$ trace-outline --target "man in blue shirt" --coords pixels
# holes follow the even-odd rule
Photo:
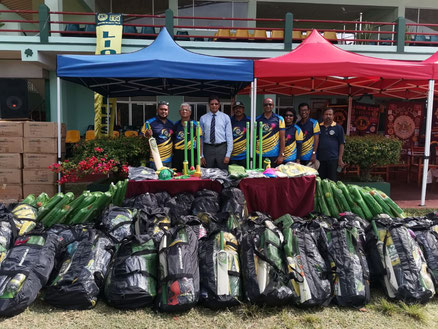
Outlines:
[[[167,119],[169,111],[168,108],[169,103],[166,101],[161,101],[158,103],[157,116],[146,121],[141,130],[142,134],[149,138],[152,136],[156,139],[157,144],[163,166],[172,167],[172,161],[173,141],[172,137],[174,130],[174,125],[171,121]],[[156,169],[151,155],[150,159],[150,163],[151,167]],[[152,129],[147,129],[147,123],[149,123]]]
[[[345,165],[343,161],[344,146],[345,142],[344,131],[342,127],[334,122],[334,111],[330,108],[324,109],[323,118],[324,121],[320,124],[321,132],[318,150],[317,157],[320,162],[320,166],[318,170],[319,175],[322,179],[327,178],[334,181],[337,181],[337,168],[342,169]]]
[[[233,139],[231,123],[229,116],[219,111],[220,103],[218,96],[211,96],[209,102],[210,112],[203,115],[200,119],[200,124],[203,134],[201,137],[201,152],[202,150],[201,161],[202,165],[211,168],[227,169],[230,159],[233,147]]]
[[[266,98],[263,103],[264,113],[257,117],[257,135],[259,131],[259,125],[261,121],[263,126],[262,131],[262,160],[269,159],[272,167],[282,164],[284,160],[285,138],[285,123],[283,117],[278,115],[273,112],[274,108],[274,104],[272,98]],[[259,156],[259,135],[257,141],[257,153]]]
[[[230,164],[235,164],[246,167],[246,159],[247,155],[246,144],[246,123],[251,121],[245,114],[244,111],[244,105],[241,101],[236,101],[233,107],[234,114],[231,118],[231,122],[233,134],[233,150],[231,156]]]
[[[289,109],[284,113],[285,125],[286,123],[285,134],[285,163],[289,162],[293,162],[300,163],[301,151],[303,136],[301,129],[295,124],[296,119],[296,115],[294,109]]]
[[[314,163],[316,159],[316,153],[318,149],[320,131],[320,127],[317,121],[310,118],[310,106],[306,103],[302,103],[298,106],[301,119],[297,124],[297,125],[301,130],[303,134],[303,139],[301,155],[301,164],[306,165],[309,163]]]

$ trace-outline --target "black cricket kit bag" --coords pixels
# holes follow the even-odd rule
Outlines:
[[[204,189],[195,193],[195,198],[192,204],[192,214],[197,215],[200,213],[206,213],[215,214],[220,211],[219,200],[219,195],[217,192],[210,190]]]
[[[134,235],[134,223],[136,219],[138,210],[134,208],[111,206],[104,211],[102,218],[102,230],[116,243],[120,243],[127,240],[132,239]]]
[[[94,229],[89,229],[86,237],[78,241],[73,242],[67,246],[60,268],[57,272],[57,276],[48,286],[45,290],[44,300],[48,303],[54,306],[66,309],[89,309],[96,305],[99,293],[103,287],[104,281],[114,250],[112,241],[101,232]]]
[[[37,209],[29,204],[23,203],[19,203],[13,208],[11,212],[14,218],[15,225],[17,229],[18,236],[22,236],[32,231],[37,225]]]
[[[131,241],[123,243],[118,250],[116,255],[111,263],[108,275],[105,282],[105,289],[104,291],[107,302],[113,307],[125,309],[134,309],[153,305],[157,292],[158,254],[157,247],[151,235],[146,235],[138,237]]]
[[[282,230],[285,240],[284,247],[284,251],[287,261],[288,271],[293,277],[290,282],[297,296],[296,303],[301,306],[327,306],[330,302],[332,295],[328,265],[319,252],[318,247],[319,226],[312,228],[312,222],[307,222],[298,217],[293,217],[287,214],[277,219],[274,223]]]
[[[246,299],[250,302],[259,304],[276,305],[281,305],[291,301],[297,297],[290,283],[290,276],[287,272],[287,268],[283,249],[284,238],[282,233],[273,223],[269,217],[261,213],[256,212],[252,214],[242,228],[242,234],[240,248],[240,254],[242,274]]]
[[[380,279],[382,282],[388,297],[400,300],[409,303],[424,303],[430,300],[434,296],[435,292],[433,281],[421,249],[415,238],[415,233],[405,226],[405,220],[397,218],[391,218],[385,215],[379,215],[372,222],[367,235],[368,242],[367,247],[369,257],[373,259],[373,271],[380,274]]]
[[[341,215],[338,221],[334,218],[330,219],[331,223],[327,223],[321,222],[325,234],[321,234],[323,241],[322,246],[322,253],[325,258],[329,260],[332,273],[332,280],[334,299],[337,304],[341,306],[356,307],[361,307],[368,303],[370,299],[369,276],[369,271],[364,250],[364,233],[360,223],[352,213],[346,216]]]
[[[159,247],[159,275],[160,280],[159,287],[159,295],[157,299],[158,309],[162,311],[170,312],[185,311],[193,307],[198,301],[200,293],[198,255],[198,240],[196,234],[190,226],[186,225],[179,225],[172,228],[162,236]]]
[[[55,234],[48,232],[43,233],[35,233],[18,237],[0,267],[0,316],[14,316],[24,311],[36,298],[39,291],[47,282],[54,267],[55,257],[60,243],[61,238]]]
[[[242,218],[248,217],[248,211],[246,201],[243,193],[240,189],[233,187],[228,188],[224,188],[221,192],[220,196],[221,204],[221,212],[228,212],[234,214],[238,214]]]
[[[242,297],[242,284],[240,276],[240,264],[238,251],[239,245],[235,232],[239,229],[239,224],[234,215],[227,213],[220,213],[215,216],[210,216],[208,225],[208,237],[200,241],[199,258],[200,274],[202,278],[201,283],[201,302],[208,307],[215,309],[237,305]]]
[[[0,203],[0,265],[6,257],[8,250],[12,247],[14,243],[18,233],[13,217],[12,213],[8,210],[6,206]]]

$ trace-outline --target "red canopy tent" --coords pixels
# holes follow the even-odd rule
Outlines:
[[[289,53],[278,57],[254,61],[254,74],[255,78],[251,92],[254,96],[256,92],[262,94],[305,95],[343,95],[349,97],[349,103],[347,127],[350,127],[352,97],[366,94],[375,96],[405,99],[421,99],[428,98],[427,115],[427,125],[421,204],[425,204],[426,178],[428,164],[433,96],[436,93],[434,79],[438,79],[438,67],[429,62],[414,62],[380,59],[361,55],[342,50],[329,42],[315,30],[296,48]],[[255,116],[255,105],[252,110]],[[244,92],[250,92],[247,87]]]
[[[424,98],[428,90],[428,80],[433,76],[433,66],[429,63],[388,60],[365,56],[343,50],[335,46],[314,30],[300,45],[289,53],[278,57],[254,61],[254,74],[257,79],[257,93],[268,93],[290,95],[318,94],[331,95],[359,96],[364,94],[403,99],[413,99]]]

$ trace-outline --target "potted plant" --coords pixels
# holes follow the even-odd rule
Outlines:
[[[368,135],[366,136],[347,136],[345,146],[343,159],[345,163],[352,165],[356,165],[360,167],[359,185],[364,185],[373,186],[382,190],[386,190],[387,194],[389,194],[390,186],[388,182],[375,182],[378,180],[370,174],[371,170],[375,167],[379,167],[399,163],[402,146],[402,142],[395,138],[389,138],[378,135]],[[374,185],[369,183],[375,181]]]
[[[51,170],[57,173],[61,173],[61,177],[58,182],[62,184],[81,181],[86,177],[89,182],[103,177],[110,178],[114,181],[126,178],[128,170],[128,166],[138,166],[149,157],[149,146],[147,140],[141,136],[129,137],[122,136],[117,138],[104,138],[87,141],[83,141],[75,145],[73,149],[73,156],[59,164],[55,163],[50,166]]]

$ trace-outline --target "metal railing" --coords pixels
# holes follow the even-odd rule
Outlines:
[[[284,49],[291,49],[292,42],[300,42],[308,36],[309,31],[315,28],[331,42],[339,44],[370,45],[390,45],[397,46],[397,52],[403,52],[406,46],[438,46],[438,32],[424,32],[424,28],[434,29],[438,28],[438,24],[424,24],[406,23],[405,19],[401,17],[394,22],[378,22],[333,20],[294,19],[292,13],[286,13],[284,18],[238,18],[216,17],[186,16],[174,16],[171,10],[167,10],[165,15],[155,15],[123,14],[123,34],[124,38],[151,39],[156,37],[160,29],[165,26],[177,41],[185,41],[273,42],[284,43]],[[96,32],[95,13],[85,12],[66,12],[52,11],[43,3],[38,11],[28,10],[0,10],[0,14],[34,15],[33,19],[3,19],[0,15],[0,33],[5,34],[12,33],[35,34],[40,36],[42,43],[47,43],[49,35],[59,35],[65,37],[94,37]],[[6,28],[8,23],[14,23],[35,25],[35,29],[14,29]],[[37,14],[39,19],[34,19]]]

